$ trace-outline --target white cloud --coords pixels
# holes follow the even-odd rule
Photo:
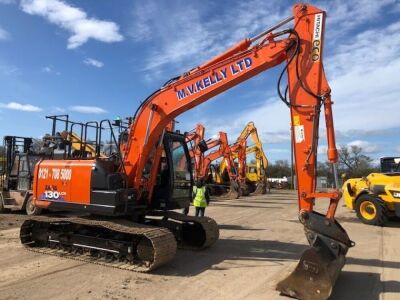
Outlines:
[[[373,132],[377,135],[391,129],[400,127],[400,119],[398,115],[400,108],[400,101],[396,101],[400,96],[400,59],[397,54],[400,47],[400,22],[396,22],[384,27],[365,31],[356,35],[346,43],[337,46],[335,54],[326,59],[325,66],[327,70],[328,80],[332,89],[332,94],[335,129],[343,136],[350,136],[359,135],[363,132]],[[259,130],[264,142],[269,143],[278,143],[286,141],[290,141],[289,112],[286,106],[274,97],[264,102],[254,109],[244,109],[238,113],[229,116],[229,120],[222,115],[216,120],[211,119],[204,122],[212,124],[212,128],[227,128],[228,133],[236,137],[247,121],[254,121]],[[380,149],[370,145],[364,145],[370,153],[376,152]],[[325,126],[323,118],[321,118],[320,127],[323,132]],[[320,138],[324,139],[326,135],[322,134]]]
[[[15,110],[23,111],[28,112],[38,112],[42,111],[42,108],[29,104],[23,104],[15,102],[11,102],[7,103],[0,103],[0,108]]]
[[[373,22],[378,19],[381,18],[384,11],[392,9],[399,5],[397,0],[382,0],[378,1],[362,0],[354,0],[350,1],[346,0],[338,0],[332,1],[326,0],[328,1],[322,1],[316,5],[326,10],[328,14],[327,22],[327,26],[329,38],[328,43],[339,36],[343,36],[358,26],[367,22]]]
[[[230,5],[229,11],[219,13],[217,17],[210,19],[204,19],[204,15],[208,13],[205,9],[211,9],[216,4],[204,6],[198,3],[180,0],[166,3],[153,0],[143,2],[135,2],[132,27],[130,33],[134,40],[141,43],[151,41],[155,41],[151,46],[143,69],[152,71],[152,76],[147,74],[146,78],[152,79],[153,76],[162,76],[166,66],[173,68],[173,72],[181,72],[193,67],[218,54],[245,37],[259,32],[281,19],[291,11],[289,10],[279,9],[279,5],[270,1],[251,0]]]
[[[84,62],[84,64],[96,67],[98,68],[102,68],[104,65],[104,63],[100,61],[90,58],[86,58],[83,62]]]
[[[286,1],[272,0],[274,1],[253,0],[233,2],[223,11],[219,11],[216,16],[214,11],[216,4],[202,5],[198,3],[179,0],[166,3],[153,0],[135,2],[130,35],[135,41],[149,44],[148,58],[144,60],[144,69],[153,73],[143,76],[147,81],[164,76],[165,70],[170,68],[169,72],[182,72],[199,64],[218,54],[244,38],[252,36],[275,24],[292,13],[292,5]],[[328,36],[327,42],[335,46],[336,39],[352,31],[359,25],[377,20],[385,10],[393,9],[400,4],[394,0],[371,1],[367,0],[355,0],[351,1],[343,0],[331,1],[327,0],[318,2],[317,6],[327,10],[328,14],[327,24]]]
[[[229,134],[227,135],[232,143],[250,120],[254,122],[261,140],[265,143],[271,144],[289,142],[291,138],[290,133],[290,113],[288,108],[280,101],[276,101],[275,98],[271,98],[255,107],[248,109],[244,109],[238,113],[229,115],[227,120],[224,113],[218,118],[207,119],[201,120],[202,123],[207,124],[207,133],[217,133],[221,128]]]
[[[52,111],[58,113],[62,113],[66,112],[66,109],[61,107],[55,106],[57,107],[53,107]]]
[[[20,6],[24,12],[33,15],[38,15],[44,17],[51,23],[55,24],[68,31],[72,34],[68,40],[68,49],[73,49],[78,47],[85,43],[90,39],[92,39],[107,43],[123,41],[123,37],[119,32],[119,26],[113,22],[99,20],[95,18],[89,18],[85,12],[81,9],[70,5],[63,1],[57,0],[21,0]]]
[[[60,72],[56,71],[52,66],[47,66],[42,68],[42,72],[51,74],[60,75]]]
[[[333,78],[330,82],[332,89],[332,98],[335,102],[334,109],[335,124],[337,129],[342,131],[355,130],[361,131],[378,130],[400,127],[400,120],[397,115],[400,110],[400,102],[395,100],[400,97],[400,77],[397,73],[400,69],[400,59],[397,52],[400,47],[400,37],[398,33],[400,29],[400,21],[381,28],[365,31],[357,35],[347,44],[338,45],[336,49],[337,53],[326,60],[328,78]]]
[[[321,155],[325,155],[327,153],[328,147],[327,145],[318,145],[317,154]]]
[[[359,140],[354,140],[356,141],[352,141],[347,144],[348,147],[355,146],[360,147],[364,153],[377,153],[381,150],[380,149],[379,145],[367,141]]]
[[[108,112],[104,109],[100,107],[94,106],[72,106],[68,108],[70,109],[68,110],[80,113],[93,114],[101,114],[106,113]]]
[[[7,31],[0,26],[0,40],[5,40],[9,39],[10,35]]]

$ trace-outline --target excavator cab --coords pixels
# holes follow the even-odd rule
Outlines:
[[[164,134],[164,142],[163,140],[164,150],[161,159],[159,168],[157,184],[154,189],[152,203],[155,208],[164,209],[175,209],[188,207],[190,203],[193,183],[193,179],[191,167],[191,160],[184,135],[178,133],[168,132]]]

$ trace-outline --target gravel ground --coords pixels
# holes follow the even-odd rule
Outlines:
[[[306,241],[302,227],[297,220],[297,202],[295,193],[288,191],[280,191],[272,190],[271,194],[250,197],[234,200],[214,199],[205,214],[215,218],[220,227],[220,240],[212,247],[203,251],[189,251],[179,250],[174,261],[150,274],[135,273],[29,252],[20,245],[18,237],[18,227],[26,216],[16,213],[0,215],[0,299],[177,299],[289,299],[279,295],[275,290],[276,281],[295,264],[306,247]],[[349,250],[346,264],[338,280],[331,299],[400,299],[400,221],[394,220],[385,228],[364,225],[357,220],[355,214],[343,207],[339,207],[337,217],[357,245]]]

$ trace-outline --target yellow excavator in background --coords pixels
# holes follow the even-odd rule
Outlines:
[[[371,225],[383,226],[387,223],[390,216],[395,216],[400,217],[400,157],[385,157],[381,159],[381,173],[371,173],[366,177],[349,179],[344,183],[342,188],[345,205],[350,209],[355,210],[358,217],[363,223]]]
[[[70,120],[69,115],[54,115],[52,116],[46,116],[46,119],[52,120],[52,133],[44,136],[44,143],[57,145],[57,146],[53,154],[58,158],[62,158],[69,154],[73,157],[82,156],[86,158],[99,156],[103,158],[107,156],[104,153],[106,149],[106,144],[102,144],[98,149],[93,145],[98,145],[98,139],[101,139],[99,128],[99,125],[97,121],[90,121],[83,123]],[[122,120],[119,118],[113,122],[120,122],[112,125],[121,129],[121,124]],[[89,138],[90,132],[93,139],[91,142]],[[80,132],[80,135],[75,132]]]
[[[249,122],[245,127],[237,139],[236,144],[242,140],[247,140],[250,135],[254,144],[246,148],[246,155],[248,160],[248,154],[255,154],[255,163],[246,163],[246,183],[250,192],[253,194],[265,194],[267,191],[267,182],[266,169],[268,165],[268,160],[262,146],[262,143],[260,139],[256,128],[254,122]],[[216,170],[214,177],[214,182],[222,183],[225,177],[224,175],[226,168],[226,163],[223,159],[219,166]],[[231,152],[234,159],[238,158],[238,152]]]
[[[248,147],[246,151],[247,155],[254,153],[255,155],[255,163],[251,162],[252,163],[247,163],[246,170],[246,178],[248,182],[251,186],[254,186],[254,190],[251,194],[265,194],[267,191],[268,185],[266,173],[266,166],[268,165],[268,161],[264,152],[262,148],[260,149],[257,144],[253,146]]]
[[[77,134],[73,132],[69,132],[67,138],[67,139],[70,143],[71,147],[74,151],[81,151],[82,140]],[[83,151],[85,151],[91,157],[95,157],[96,155],[96,150],[94,146],[86,143],[83,147]]]

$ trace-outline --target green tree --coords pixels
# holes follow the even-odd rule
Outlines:
[[[275,178],[289,177],[291,173],[291,169],[289,164],[287,160],[278,160],[273,164],[269,164],[266,171],[268,177]]]

